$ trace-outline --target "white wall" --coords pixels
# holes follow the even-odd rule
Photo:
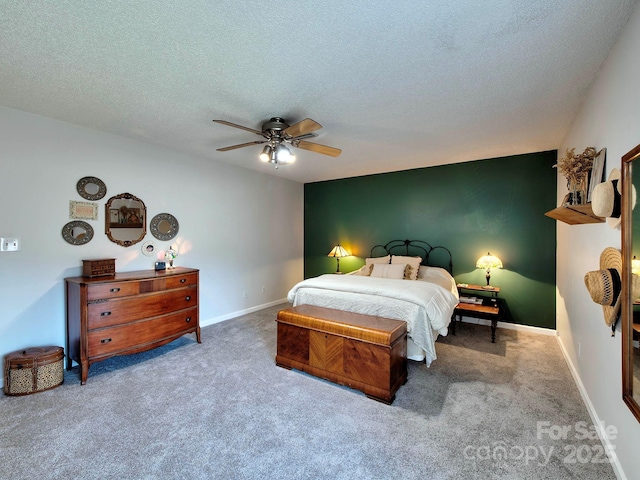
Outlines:
[[[20,252],[0,254],[0,356],[25,347],[47,345],[65,346],[65,306],[64,277],[81,275],[81,259],[116,258],[116,272],[151,269],[155,259],[141,254],[141,243],[125,248],[110,242],[104,232],[104,206],[109,197],[128,191],[145,202],[149,219],[161,212],[172,213],[180,223],[178,237],[168,242],[157,241],[148,231],[144,241],[151,240],[163,251],[171,245],[180,252],[175,265],[200,268],[200,317],[202,326],[285,299],[288,289],[303,277],[303,185],[276,177],[102,133],[7,108],[0,108],[0,203],[0,236],[18,236],[22,243]],[[61,229],[69,220],[69,200],[86,201],[76,193],[76,181],[85,176],[96,176],[105,182],[108,194],[98,202],[99,219],[86,221],[94,228],[94,239],[84,246],[73,246],[62,240]]]
[[[619,326],[615,337],[610,337],[610,330],[604,323],[601,307],[592,301],[584,285],[583,277],[587,271],[598,270],[600,252],[609,245],[621,249],[621,233],[605,224],[571,226],[558,222],[557,249],[557,328],[561,342],[579,376],[597,417],[607,425],[615,425],[619,434],[611,442],[615,447],[622,471],[618,471],[621,477],[640,478],[640,457],[637,452],[640,445],[640,426],[622,400],[621,357],[621,337]],[[640,143],[640,63],[637,58],[640,47],[640,6],[635,11],[624,31],[602,67],[579,113],[559,150],[559,156],[568,148],[576,147],[577,152],[588,146],[607,147],[606,176],[614,168],[621,168],[621,156]],[[566,194],[566,182],[561,176],[558,180],[558,202]]]

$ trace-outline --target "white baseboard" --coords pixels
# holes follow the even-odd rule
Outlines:
[[[216,317],[204,320],[200,319],[200,326],[204,327],[227,320],[242,316],[248,314],[274,306],[279,304],[286,303],[288,299],[284,298],[256,306],[246,309],[241,310]]]
[[[497,321],[497,327],[506,329],[551,336],[557,336],[557,331],[553,329],[524,325]],[[461,321],[467,323],[490,326],[492,321],[485,319],[481,319],[470,317],[462,316]]]
[[[597,433],[607,452],[611,452],[612,467],[617,478],[621,480],[628,480],[615,452],[615,448],[611,443],[606,433],[602,429],[604,424],[600,419],[590,399],[579,375],[559,336],[557,338],[558,343],[583,400],[586,406]]]

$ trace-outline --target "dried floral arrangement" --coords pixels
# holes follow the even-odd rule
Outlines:
[[[559,172],[567,179],[567,183],[568,189],[572,192],[582,191],[586,190],[586,185],[589,174],[593,166],[594,160],[598,153],[594,147],[588,147],[581,153],[575,154],[575,148],[567,149],[564,156],[558,162],[554,167],[557,167]]]

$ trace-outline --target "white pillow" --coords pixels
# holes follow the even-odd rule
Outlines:
[[[373,268],[371,272],[371,277],[385,278],[398,279],[404,279],[405,275],[406,264],[373,264]]]
[[[445,269],[440,267],[436,267],[420,265],[419,269],[417,279],[439,278],[443,278],[447,279],[451,278],[450,273]]]
[[[362,275],[370,275],[374,264],[389,264],[391,259],[391,255],[386,255],[388,256],[382,257],[365,258],[365,266],[366,268]]]
[[[399,256],[393,255],[391,258],[391,264],[404,264],[409,266],[407,269],[405,276],[405,279],[412,280],[416,280],[417,278],[418,272],[422,259],[420,256],[415,257],[405,256]]]

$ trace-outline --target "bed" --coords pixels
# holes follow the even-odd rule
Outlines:
[[[433,247],[426,242],[418,240],[394,240],[384,245],[375,245],[362,268],[346,275],[326,274],[304,280],[296,284],[288,293],[288,300],[295,306],[305,304],[407,321],[408,338],[407,359],[418,361],[425,361],[428,366],[437,358],[435,344],[438,335],[447,335],[448,327],[459,299],[455,281],[452,276],[452,262],[450,250],[440,246]]]

